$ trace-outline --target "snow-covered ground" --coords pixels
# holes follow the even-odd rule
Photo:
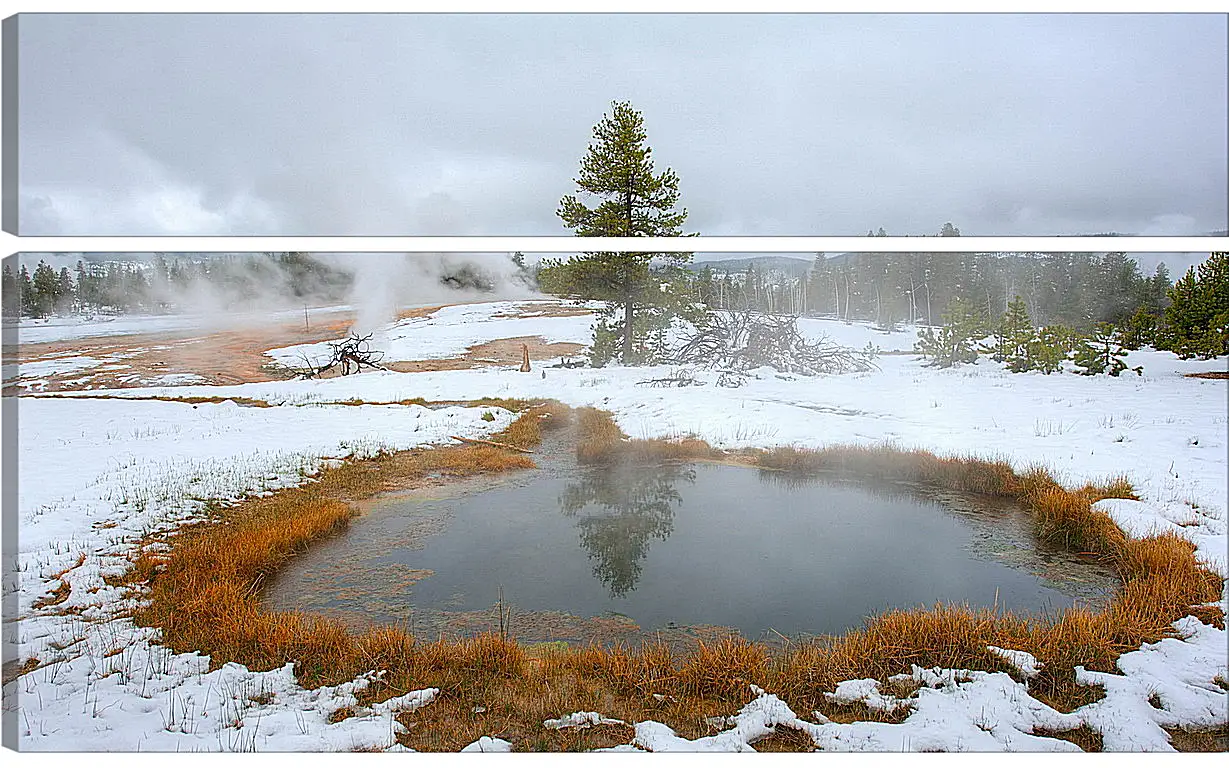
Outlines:
[[[510,367],[404,374],[379,372],[325,380],[113,390],[116,396],[243,396],[286,406],[266,409],[219,404],[74,400],[82,392],[20,401],[19,565],[6,571],[5,589],[18,588],[22,620],[4,627],[19,634],[22,656],[55,661],[5,686],[5,707],[17,700],[22,749],[341,749],[392,744],[395,707],[429,706],[430,691],[331,725],[326,714],[353,701],[353,684],[307,692],[298,687],[289,668],[256,674],[233,664],[208,674],[206,659],[166,652],[151,633],[115,616],[123,604],[101,575],[120,569],[126,541],[155,526],[172,525],[192,514],[200,499],[227,497],[295,482],[333,457],[445,440],[448,434],[475,436],[501,429],[513,416],[500,410],[489,424],[479,418],[483,410],[331,405],[354,398],[376,403],[413,398],[456,400],[487,396],[545,398],[608,409],[633,438],[694,434],[720,447],[889,442],[947,453],[1003,458],[1019,468],[1042,463],[1073,484],[1125,473],[1139,491],[1142,502],[1103,502],[1104,508],[1131,536],[1172,529],[1196,543],[1200,559],[1227,575],[1227,381],[1185,378],[1183,372],[1224,369],[1226,361],[1179,361],[1172,355],[1144,349],[1130,356],[1145,372],[1116,378],[1010,373],[988,360],[946,371],[924,367],[913,355],[883,355],[877,372],[805,378],[761,369],[740,388],[720,387],[713,372],[696,371],[700,386],[664,389],[638,383],[673,369],[563,369],[536,364],[529,375]],[[904,723],[831,724],[815,713],[793,713],[770,692],[761,693],[717,736],[687,742],[657,722],[638,723],[630,749],[745,749],[775,723],[800,728],[824,749],[1071,750],[1069,742],[1030,735],[1033,727],[1066,728],[1086,722],[1104,734],[1106,749],[1170,749],[1162,727],[1225,724],[1229,695],[1213,679],[1229,677],[1225,632],[1186,618],[1175,626],[1180,635],[1120,657],[1121,677],[1087,673],[1085,680],[1106,685],[1107,698],[1064,715],[1029,697],[1027,686],[1002,673],[915,669],[911,675],[923,685]],[[386,329],[391,359],[449,358],[482,341],[533,334],[554,341],[588,342],[591,316],[496,319],[508,304],[458,306]],[[889,334],[858,324],[805,319],[801,330],[852,346],[907,351],[915,339],[912,329]],[[76,617],[31,607],[66,568]],[[873,681],[851,681],[832,694],[878,706],[893,705]],[[507,746],[495,738],[472,746],[489,752]],[[250,694],[272,692],[269,704],[253,704]],[[1008,653],[1026,676],[1031,660]],[[1147,703],[1152,692],[1161,695],[1162,709]]]
[[[177,655],[154,643],[155,634],[114,616],[128,604],[102,578],[125,571],[124,553],[136,537],[189,519],[205,499],[230,498],[299,483],[329,460],[446,441],[451,434],[477,438],[506,427],[515,416],[503,409],[366,406],[273,409],[241,407],[231,402],[197,405],[151,401],[123,402],[21,400],[19,416],[18,565],[5,571],[4,590],[17,590],[19,622],[7,622],[3,631],[15,633],[22,660],[34,656],[46,664],[5,687],[4,706],[16,709],[22,750],[317,750],[389,745],[394,702],[372,709],[369,715],[334,725],[326,717],[340,706],[352,705],[355,684],[307,692],[298,687],[289,668],[258,675],[234,664],[208,673],[208,660],[192,654]],[[51,611],[34,609],[33,602],[59,584],[58,573],[72,585],[68,598]],[[260,694],[274,695],[268,707],[249,701]]]

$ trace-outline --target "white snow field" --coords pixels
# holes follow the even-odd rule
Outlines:
[[[205,498],[231,498],[300,482],[331,459],[497,432],[515,416],[501,409],[332,404],[356,398],[372,404],[406,399],[461,400],[485,396],[543,398],[608,409],[631,437],[696,435],[719,447],[893,443],[901,447],[1005,459],[1018,468],[1044,463],[1070,485],[1126,473],[1142,500],[1100,502],[1129,536],[1172,530],[1196,543],[1198,558],[1227,576],[1227,381],[1182,377],[1188,371],[1225,370],[1226,360],[1187,361],[1146,349],[1130,356],[1145,375],[1099,376],[1011,374],[989,360],[948,370],[929,369],[909,353],[880,356],[878,372],[802,378],[761,369],[740,388],[717,387],[715,372],[695,371],[700,386],[664,389],[637,383],[669,373],[673,368],[553,368],[538,362],[528,375],[511,366],[408,374],[377,372],[324,380],[112,390],[120,398],[211,396],[257,398],[282,407],[79,399],[100,391],[21,399],[19,409],[19,562],[6,571],[5,590],[18,590],[21,619],[4,625],[20,644],[20,659],[36,656],[45,664],[5,685],[3,706],[16,708],[22,750],[341,750],[396,747],[396,711],[430,705],[435,690],[417,691],[331,725],[326,715],[342,706],[358,707],[353,692],[371,679],[307,691],[298,686],[291,666],[259,674],[233,663],[209,673],[206,657],[168,652],[155,634],[122,617],[123,598],[101,578],[123,569],[125,549],[142,533],[189,519]],[[659,722],[636,722],[634,739],[614,751],[749,751],[776,726],[800,729],[824,750],[1077,751],[1071,742],[1032,734],[1034,729],[1094,728],[1110,751],[1171,751],[1165,727],[1205,728],[1229,722],[1229,657],[1227,633],[1188,617],[1175,623],[1176,636],[1122,655],[1115,675],[1082,671],[1079,680],[1105,686],[1106,698],[1063,715],[1030,696],[1026,679],[1036,673],[1037,660],[1012,648],[992,650],[1018,668],[1021,681],[1001,672],[914,668],[908,676],[923,685],[916,695],[902,701],[880,691],[877,680],[847,681],[830,694],[840,700],[911,709],[903,723],[835,723],[814,712],[794,713],[770,691],[760,691],[717,735],[687,741]],[[384,329],[391,360],[448,357],[484,340],[530,335],[561,341],[588,342],[591,316],[495,319],[512,305],[495,302],[447,309]],[[913,330],[888,334],[857,324],[805,319],[800,328],[861,349],[869,341],[885,351],[911,349]],[[582,727],[602,720],[602,713],[564,711],[543,727]],[[66,604],[37,610],[32,603],[60,585],[60,574],[72,585]],[[491,734],[466,749],[503,752],[512,746]],[[57,614],[65,606],[81,609],[78,616]]]

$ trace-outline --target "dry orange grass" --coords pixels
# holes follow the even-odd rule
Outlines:
[[[238,396],[229,397],[215,396],[187,396],[177,397],[156,395],[141,396],[137,397],[96,394],[85,394],[81,395],[74,395],[73,398],[89,400],[94,399],[175,402],[191,404],[218,404],[229,401],[241,406],[268,408],[273,406],[268,401]],[[33,398],[56,397],[53,395],[45,395],[33,394],[24,396]]]
[[[150,583],[150,602],[137,616],[141,622],[162,628],[167,643],[178,650],[198,650],[211,656],[215,665],[237,660],[256,669],[270,669],[292,661],[306,684],[341,682],[369,669],[422,658],[408,634],[396,628],[381,628],[353,636],[338,622],[299,613],[262,611],[258,599],[261,584],[287,560],[314,541],[344,527],[356,512],[350,503],[420,480],[429,473],[459,477],[535,466],[528,456],[492,446],[466,445],[426,451],[408,451],[367,461],[351,462],[323,473],[316,482],[222,510],[216,523],[188,527],[172,538],[170,554],[162,557],[143,551],[134,563],[128,580]],[[496,439],[526,447],[537,442],[544,413],[556,413],[559,407],[549,404],[528,410]],[[490,642],[475,640],[465,653],[453,654],[452,659],[475,676],[487,672]],[[516,646],[500,643],[501,653]]]
[[[1122,476],[1069,491],[1041,467],[1018,474],[1006,462],[964,457],[940,457],[928,451],[904,451],[889,446],[837,446],[814,450],[785,447],[741,454],[761,468],[801,473],[833,472],[877,479],[922,483],[949,489],[1016,499],[1032,511],[1040,539],[1072,551],[1093,555],[1115,566],[1123,585],[1108,606],[1100,612],[1074,608],[1052,617],[1020,617],[1007,612],[940,605],[931,610],[892,611],[868,620],[863,628],[838,637],[824,638],[787,649],[771,664],[775,689],[793,697],[801,706],[826,709],[822,695],[842,680],[869,677],[880,679],[909,671],[912,665],[1011,671],[1004,661],[985,650],[988,644],[1029,651],[1046,665],[1032,689],[1055,706],[1071,709],[1087,702],[1092,691],[1074,684],[1075,665],[1112,672],[1117,655],[1168,635],[1172,622],[1189,614],[1223,627],[1221,609],[1205,604],[1219,599],[1223,580],[1194,560],[1194,544],[1174,534],[1129,540],[1107,515],[1091,506],[1102,498],[1136,498],[1128,480]],[[721,455],[700,441],[675,441],[672,448],[656,445],[664,441],[625,441],[612,423],[601,425],[602,411],[587,414],[589,442],[577,458],[599,461],[625,460],[640,456],[710,458]],[[633,660],[622,664],[634,669]]]
[[[1029,651],[1045,665],[1029,692],[1067,712],[1099,696],[1098,690],[1074,684],[1074,666],[1110,671],[1119,654],[1167,635],[1171,622],[1196,610],[1208,621],[1224,622],[1218,609],[1192,608],[1219,599],[1221,580],[1194,561],[1192,544],[1174,534],[1131,540],[1090,503],[1108,496],[1130,496],[1130,486],[1123,480],[1068,491],[1040,468],[1017,475],[1007,464],[885,448],[839,447],[816,451],[781,449],[746,453],[741,458],[765,468],[799,472],[837,471],[1017,498],[1035,512],[1039,532],[1047,539],[1112,562],[1123,579],[1122,587],[1104,611],[1072,609],[1051,617],[1023,617],[1004,612],[941,604],[930,610],[889,611],[846,635],[792,644],[780,653],[735,636],[676,653],[663,643],[609,648],[590,646],[532,655],[515,642],[492,633],[457,641],[419,642],[400,627],[379,627],[357,634],[321,616],[261,611],[257,597],[263,580],[314,540],[345,525],[353,513],[350,503],[435,473],[458,476],[533,465],[525,455],[494,447],[469,445],[425,451],[408,451],[330,469],[313,483],[220,511],[219,521],[189,528],[173,538],[169,556],[144,555],[135,562],[131,578],[150,582],[150,602],[138,618],[161,628],[169,646],[211,654],[215,665],[234,660],[262,670],[293,662],[303,685],[336,684],[375,668],[389,671],[360,697],[364,704],[424,687],[440,687],[441,697],[429,707],[400,717],[407,730],[399,739],[417,749],[457,749],[483,735],[502,735],[522,750],[584,749],[627,742],[631,729],[612,726],[586,732],[545,730],[541,721],[584,709],[631,721],[656,718],[690,738],[714,732],[706,717],[729,714],[751,698],[751,682],[778,693],[797,711],[821,710],[835,719],[903,717],[832,705],[822,697],[841,680],[908,673],[912,665],[1011,671],[1004,661],[986,650],[987,644]],[[526,448],[537,444],[544,430],[576,422],[578,460],[590,462],[639,459],[720,458],[722,454],[701,441],[629,441],[604,412],[549,403],[531,407],[495,440]],[[805,740],[780,738],[768,747],[805,749]],[[1098,745],[1093,734],[1058,734],[1089,746]]]
[[[34,601],[32,607],[37,610],[58,605],[66,601],[71,593],[71,585],[67,577],[68,572],[83,565],[86,559],[84,551],[78,557],[75,563],[50,576],[50,580],[59,580],[59,584],[47,594]]]
[[[606,412],[590,407],[575,408],[575,418],[578,432],[576,453],[578,461],[585,463],[593,463],[612,459],[628,438]]]

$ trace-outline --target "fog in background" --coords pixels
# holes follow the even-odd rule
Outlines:
[[[32,274],[41,260],[58,272],[65,267],[75,279],[77,262],[87,265],[124,265],[140,270],[149,286],[148,294],[152,304],[162,311],[200,315],[202,328],[223,328],[260,322],[261,314],[300,307],[347,306],[355,312],[354,330],[365,333],[396,319],[398,310],[415,306],[476,300],[514,299],[539,297],[506,254],[380,253],[314,253],[305,255],[315,266],[310,272],[296,271],[279,258],[280,254],[248,253],[220,254],[166,253],[119,253],[99,254],[26,252],[18,255],[11,266],[15,272],[23,264]],[[178,263],[197,276],[178,282],[160,277],[155,266],[159,255],[167,265]]]
[[[25,252],[5,262],[16,272],[23,264],[31,274],[42,260],[57,272],[64,267],[76,278],[76,264],[125,264],[141,269],[157,311],[201,315],[201,327],[222,328],[258,323],[263,313],[302,307],[347,306],[355,312],[354,330],[365,333],[395,320],[400,309],[437,303],[542,298],[528,274],[517,267],[508,253],[314,253],[305,255],[315,267],[306,274],[294,270],[276,254],[248,253],[222,254],[188,253],[49,253]],[[1150,276],[1162,261],[1168,267],[1170,279],[1176,282],[1188,268],[1205,260],[1209,253],[1131,253],[1144,276]],[[762,257],[791,257],[804,265],[815,260],[815,253],[698,253],[695,262],[712,262],[718,269],[723,261]],[[178,282],[159,277],[155,265],[159,254],[167,265],[178,263],[210,276]],[[542,258],[558,258],[560,254],[524,253],[529,270]]]
[[[595,124],[615,99],[629,99],[643,114],[656,165],[678,171],[689,231],[710,235],[859,235],[882,226],[889,234],[934,234],[948,220],[968,235],[1135,234],[1194,235],[1227,229],[1227,40],[1225,15],[305,15],[21,15],[19,42],[20,221],[22,234],[245,234],[564,235],[555,207],[572,185]]]

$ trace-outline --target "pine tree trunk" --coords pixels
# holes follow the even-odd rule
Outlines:
[[[625,325],[623,343],[623,365],[632,365],[633,335],[633,301],[631,295],[625,298],[625,316],[624,321]]]

